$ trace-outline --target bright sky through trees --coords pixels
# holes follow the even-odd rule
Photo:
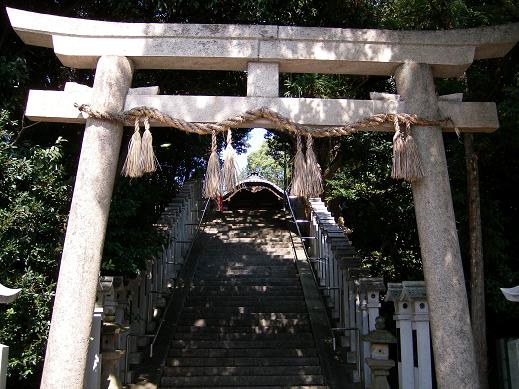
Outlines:
[[[264,136],[266,134],[266,130],[263,128],[253,128],[249,134],[249,139],[248,141],[249,147],[246,152],[246,153],[238,155],[237,161],[240,171],[243,171],[247,166],[247,156],[251,153],[258,150],[265,141]]]

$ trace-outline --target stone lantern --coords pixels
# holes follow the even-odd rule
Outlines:
[[[390,332],[385,329],[384,319],[381,317],[376,317],[375,329],[368,334],[363,336],[364,341],[370,342],[370,357],[365,359],[365,360],[371,371],[372,377],[372,382],[369,389],[390,389],[387,379],[390,369],[395,366],[395,362],[393,360],[389,360],[389,344],[396,343],[396,339]]]
[[[8,357],[9,347],[0,343],[0,389],[6,389],[6,381],[8,361]],[[13,302],[18,296],[22,289],[14,289],[6,287],[0,284],[0,304],[7,304]]]

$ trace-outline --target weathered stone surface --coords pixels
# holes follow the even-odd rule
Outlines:
[[[58,281],[41,385],[41,389],[83,389],[86,360],[102,252],[110,204],[123,130],[121,125],[89,118],[86,125],[65,240]],[[97,68],[93,90],[93,103],[97,109],[117,111],[122,109],[131,82],[133,69],[130,61],[123,57],[107,56],[100,59]]]
[[[251,62],[248,64],[247,75],[247,96],[266,97],[277,97],[279,94],[279,65],[276,63],[269,63]]]
[[[363,29],[316,28],[280,26],[119,23],[67,18],[34,13],[8,8],[8,13],[12,26],[25,43],[53,49],[64,65],[76,68],[94,68],[100,55],[118,55],[130,57],[135,63],[137,68],[246,70],[249,62],[278,62],[280,72],[304,72],[391,75],[400,64],[411,61],[431,64],[434,76],[449,77],[461,75],[475,59],[502,57],[519,41],[519,24],[461,30],[437,31],[398,31]]]
[[[440,389],[478,389],[479,385],[463,270],[453,208],[445,153],[441,130],[437,127],[422,127],[412,130],[418,149],[424,170],[424,178],[412,184],[412,186],[428,301],[430,308],[430,321],[437,382]],[[439,110],[431,68],[426,64],[407,63],[399,68],[395,74],[398,92],[407,100],[410,110],[422,117],[432,119],[439,117]]]
[[[129,94],[126,99],[124,110],[142,106],[149,106],[160,110],[168,115],[192,122],[214,123],[242,113],[249,110],[265,106],[294,121],[308,126],[325,127],[338,126],[361,120],[374,114],[407,112],[414,113],[411,107],[405,101],[295,98],[263,97],[197,96],[136,95]],[[50,122],[84,123],[85,119],[75,107],[74,103],[91,103],[91,95],[87,91],[79,92],[69,92],[30,90],[25,114],[30,120]],[[462,132],[491,132],[496,130],[499,126],[495,102],[473,102],[439,101],[440,117],[450,117],[453,123],[446,123],[444,131],[453,131],[455,126]],[[251,123],[251,127],[255,125],[272,128],[272,123],[264,120],[258,120]],[[373,128],[378,131],[393,131],[393,125],[389,122],[386,126]],[[152,122],[151,126],[161,126],[163,124]]]

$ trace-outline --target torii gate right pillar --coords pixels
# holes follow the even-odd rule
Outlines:
[[[428,301],[430,308],[430,321],[437,382],[440,389],[476,389],[480,387],[478,378],[465,282],[457,233],[442,133],[440,127],[417,127],[413,132],[424,170],[424,178],[418,182],[413,183],[412,187]],[[425,119],[438,119],[438,105],[432,72],[429,65],[417,63],[403,63],[395,73],[398,93],[405,99],[407,110]]]

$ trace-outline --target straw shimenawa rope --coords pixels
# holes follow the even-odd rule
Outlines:
[[[143,175],[143,171],[142,160],[141,155],[142,143],[140,132],[140,124],[138,116],[134,122],[134,132],[131,138],[129,143],[127,156],[121,172],[122,176],[133,177],[131,178],[139,177]]]
[[[433,120],[422,119],[414,115],[404,113],[388,114],[376,114],[355,123],[329,128],[315,128],[301,125],[265,107],[250,110],[217,123],[195,123],[172,117],[154,108],[148,107],[138,107],[119,113],[112,113],[96,110],[87,104],[75,104],[77,109],[91,117],[133,125],[135,118],[147,117],[152,121],[159,122],[186,132],[202,135],[208,135],[214,132],[224,132],[233,127],[239,127],[259,119],[266,119],[273,123],[277,130],[285,130],[292,133],[304,135],[310,134],[314,137],[326,137],[347,136],[368,128],[375,128],[394,121],[396,116],[401,123],[413,125],[432,126],[441,126],[448,123],[451,119]]]
[[[237,155],[235,150],[232,145],[232,136],[231,129],[228,129],[226,142],[227,144],[225,149],[223,153],[224,162],[222,172],[222,192],[229,192],[234,190],[238,182],[239,178],[239,169],[237,163]]]
[[[186,132],[202,135],[212,134],[212,151],[209,159],[204,186],[204,197],[214,197],[222,193],[222,189],[229,190],[236,184],[237,174],[234,149],[232,149],[230,128],[243,127],[258,119],[265,119],[274,124],[275,129],[295,134],[297,138],[297,152],[294,159],[294,169],[291,193],[300,196],[316,196],[322,193],[322,180],[320,176],[320,169],[313,151],[313,137],[328,137],[347,136],[366,129],[379,127],[392,122],[395,130],[393,156],[392,177],[412,182],[423,178],[423,172],[417,148],[411,133],[411,125],[432,126],[442,126],[451,121],[450,119],[434,120],[421,119],[414,115],[403,113],[376,114],[365,118],[357,122],[331,128],[314,128],[301,125],[265,107],[250,110],[216,123],[194,123],[170,116],[152,107],[138,107],[119,113],[114,113],[99,111],[86,104],[75,104],[78,110],[90,117],[127,124],[134,124],[136,129],[130,143],[128,156],[123,169],[123,174],[134,178],[155,169],[155,162],[149,129],[149,121],[155,121]],[[223,173],[220,169],[216,146],[216,133],[228,131],[227,145]],[[143,117],[146,130],[141,144],[139,122]],[[307,135],[306,162],[303,155],[301,137]],[[400,124],[405,124],[405,130],[400,129]],[[222,174],[224,182],[220,183]]]
[[[302,149],[302,144],[301,135],[298,134],[296,137],[296,153],[294,157],[294,167],[292,176],[292,180],[290,194],[293,196],[306,196],[309,191],[307,186],[308,182],[306,178],[306,163]]]
[[[410,124],[406,123],[406,129],[402,130],[399,123],[398,117],[395,117],[394,122],[395,134],[393,138],[393,148],[392,169],[391,176],[396,179],[402,179],[411,182],[417,181],[423,177],[423,172],[417,148],[411,133]]]
[[[221,194],[221,190],[220,186],[221,180],[221,176],[220,163],[217,152],[217,144],[216,131],[212,131],[211,153],[208,161],[207,168],[203,188],[203,197],[208,198],[214,198]]]
[[[321,172],[321,168],[318,162],[315,154],[313,148],[313,137],[308,133],[306,144],[306,171],[305,178],[307,182],[306,187],[307,193],[303,194],[308,197],[317,197],[321,195],[323,191],[322,177]]]
[[[142,168],[144,173],[150,173],[155,171],[157,166],[157,159],[155,155],[153,150],[152,139],[152,135],[150,129],[149,118],[145,117],[143,121],[145,130],[142,137],[141,155],[142,161]]]

